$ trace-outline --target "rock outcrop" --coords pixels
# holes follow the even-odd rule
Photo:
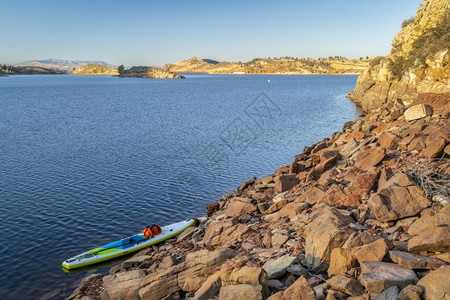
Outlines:
[[[120,77],[137,77],[146,78],[167,79],[177,79],[184,78],[184,76],[176,74],[177,73],[171,72],[154,67],[140,66],[135,66],[131,68],[126,70],[125,71],[125,72],[118,75]]]
[[[425,0],[414,19],[409,22],[394,38],[391,52],[388,56],[376,58],[358,79],[356,89],[348,95],[353,101],[360,104],[366,112],[370,111],[387,104],[391,107],[398,107],[398,98],[405,104],[411,104],[417,95],[425,93],[443,93],[450,92],[450,41],[448,35],[450,28],[450,3],[446,0]]]
[[[69,72],[70,74],[91,75],[119,75],[118,71],[116,67],[112,67],[106,66],[99,64],[88,64],[83,66],[76,68]]]

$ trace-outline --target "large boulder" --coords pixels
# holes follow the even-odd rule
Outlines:
[[[433,107],[427,104],[419,104],[413,106],[409,108],[404,112],[404,116],[407,121],[410,121],[420,119],[425,117],[430,116],[433,114]]]
[[[418,280],[418,279],[414,271],[403,268],[393,263],[377,262],[366,261],[361,263],[361,274],[359,279],[361,283],[366,289],[372,297],[375,297],[386,289],[392,286],[396,286],[400,288],[403,288],[410,284],[415,284]]]
[[[450,295],[450,266],[446,266],[431,272],[427,275],[418,281],[417,285],[424,289],[424,299],[429,300],[435,300],[439,299],[440,300],[449,299]]]
[[[330,258],[330,264],[328,270],[328,275],[331,277],[335,275],[343,275],[347,274],[352,275],[355,273],[355,269],[358,265],[358,262],[354,255],[355,250],[346,249],[340,248],[336,248],[332,250]]]
[[[290,173],[288,174],[283,174],[278,176],[274,178],[275,186],[275,193],[279,193],[287,191],[294,187],[295,185],[299,183],[299,179],[296,176],[298,175],[295,173]]]
[[[384,148],[389,149],[396,147],[398,142],[398,138],[395,134],[388,132],[384,132],[379,136],[377,141],[380,146]]]
[[[349,216],[341,214],[337,209],[327,206],[323,206],[316,210],[311,216],[312,221],[306,226],[306,239],[305,252],[306,260],[311,269],[316,270],[323,266],[323,263],[330,260],[331,251],[335,248],[340,247],[345,243],[353,231],[347,227],[355,221]]]
[[[378,189],[378,193],[372,195],[368,202],[369,207],[379,221],[385,222],[416,215],[419,212],[430,205],[431,203],[425,196],[423,191],[416,186],[407,176],[408,175],[398,172]]]
[[[203,239],[205,245],[210,246],[214,246],[219,244],[220,238],[220,234],[227,229],[232,227],[234,224],[233,220],[228,220],[226,221],[214,221],[209,224],[206,229]]]
[[[417,253],[422,251],[435,252],[450,252],[450,227],[446,226],[442,227],[430,228],[424,231],[419,235],[415,236],[408,241],[408,251]]]
[[[358,169],[362,171],[366,171],[375,166],[383,160],[385,156],[385,151],[383,148],[379,147],[372,147],[374,148],[369,148],[364,150],[360,150],[357,155],[356,158],[355,167]]]
[[[229,203],[225,212],[226,216],[233,217],[239,216],[246,213],[251,213],[256,211],[257,207],[253,204],[251,202],[252,200],[248,198],[234,198]]]
[[[389,248],[386,242],[383,238],[381,238],[376,241],[372,243],[362,246],[357,249],[354,254],[355,258],[361,263],[364,261],[381,261],[383,258],[387,253],[389,249]]]

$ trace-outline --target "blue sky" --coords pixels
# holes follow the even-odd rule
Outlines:
[[[1,21],[0,38],[1,44],[0,63],[16,63],[27,60],[52,58],[90,60],[103,60],[114,64],[137,65],[160,65],[185,59],[193,56],[232,61],[247,61],[257,57],[289,56],[314,58],[333,55],[339,55],[354,58],[389,54],[392,37],[400,30],[402,20],[414,15],[422,1],[416,0],[389,0],[367,1],[362,0],[270,1],[160,1],[142,0],[130,1],[76,0],[70,1],[62,0],[46,1],[0,0]]]

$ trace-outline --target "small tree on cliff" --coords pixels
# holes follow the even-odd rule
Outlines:
[[[125,73],[125,70],[124,65],[120,65],[118,68],[118,73],[121,74]]]

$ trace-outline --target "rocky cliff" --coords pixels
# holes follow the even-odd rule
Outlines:
[[[250,74],[359,74],[367,67],[371,59],[367,58],[355,59],[351,60],[343,58],[331,58],[318,60],[312,59],[280,58],[256,58],[251,61],[242,63],[228,62],[219,62],[193,57],[190,59],[175,63],[163,65],[164,70],[182,73],[200,73],[223,74],[241,73]]]
[[[176,74],[176,73],[168,71],[163,70],[158,68],[143,66],[135,66],[131,68],[124,71],[126,72],[119,74],[119,77],[136,77],[147,78],[168,79],[177,79],[184,78],[184,76]]]
[[[393,106],[397,99],[401,99],[406,104],[410,104],[418,94],[432,92],[450,92],[450,2],[446,0],[425,0],[413,19],[404,23],[404,27],[394,38],[391,52],[388,56],[376,58],[358,79],[356,89],[348,95],[353,100],[361,105],[364,111],[368,111],[386,104]]]

